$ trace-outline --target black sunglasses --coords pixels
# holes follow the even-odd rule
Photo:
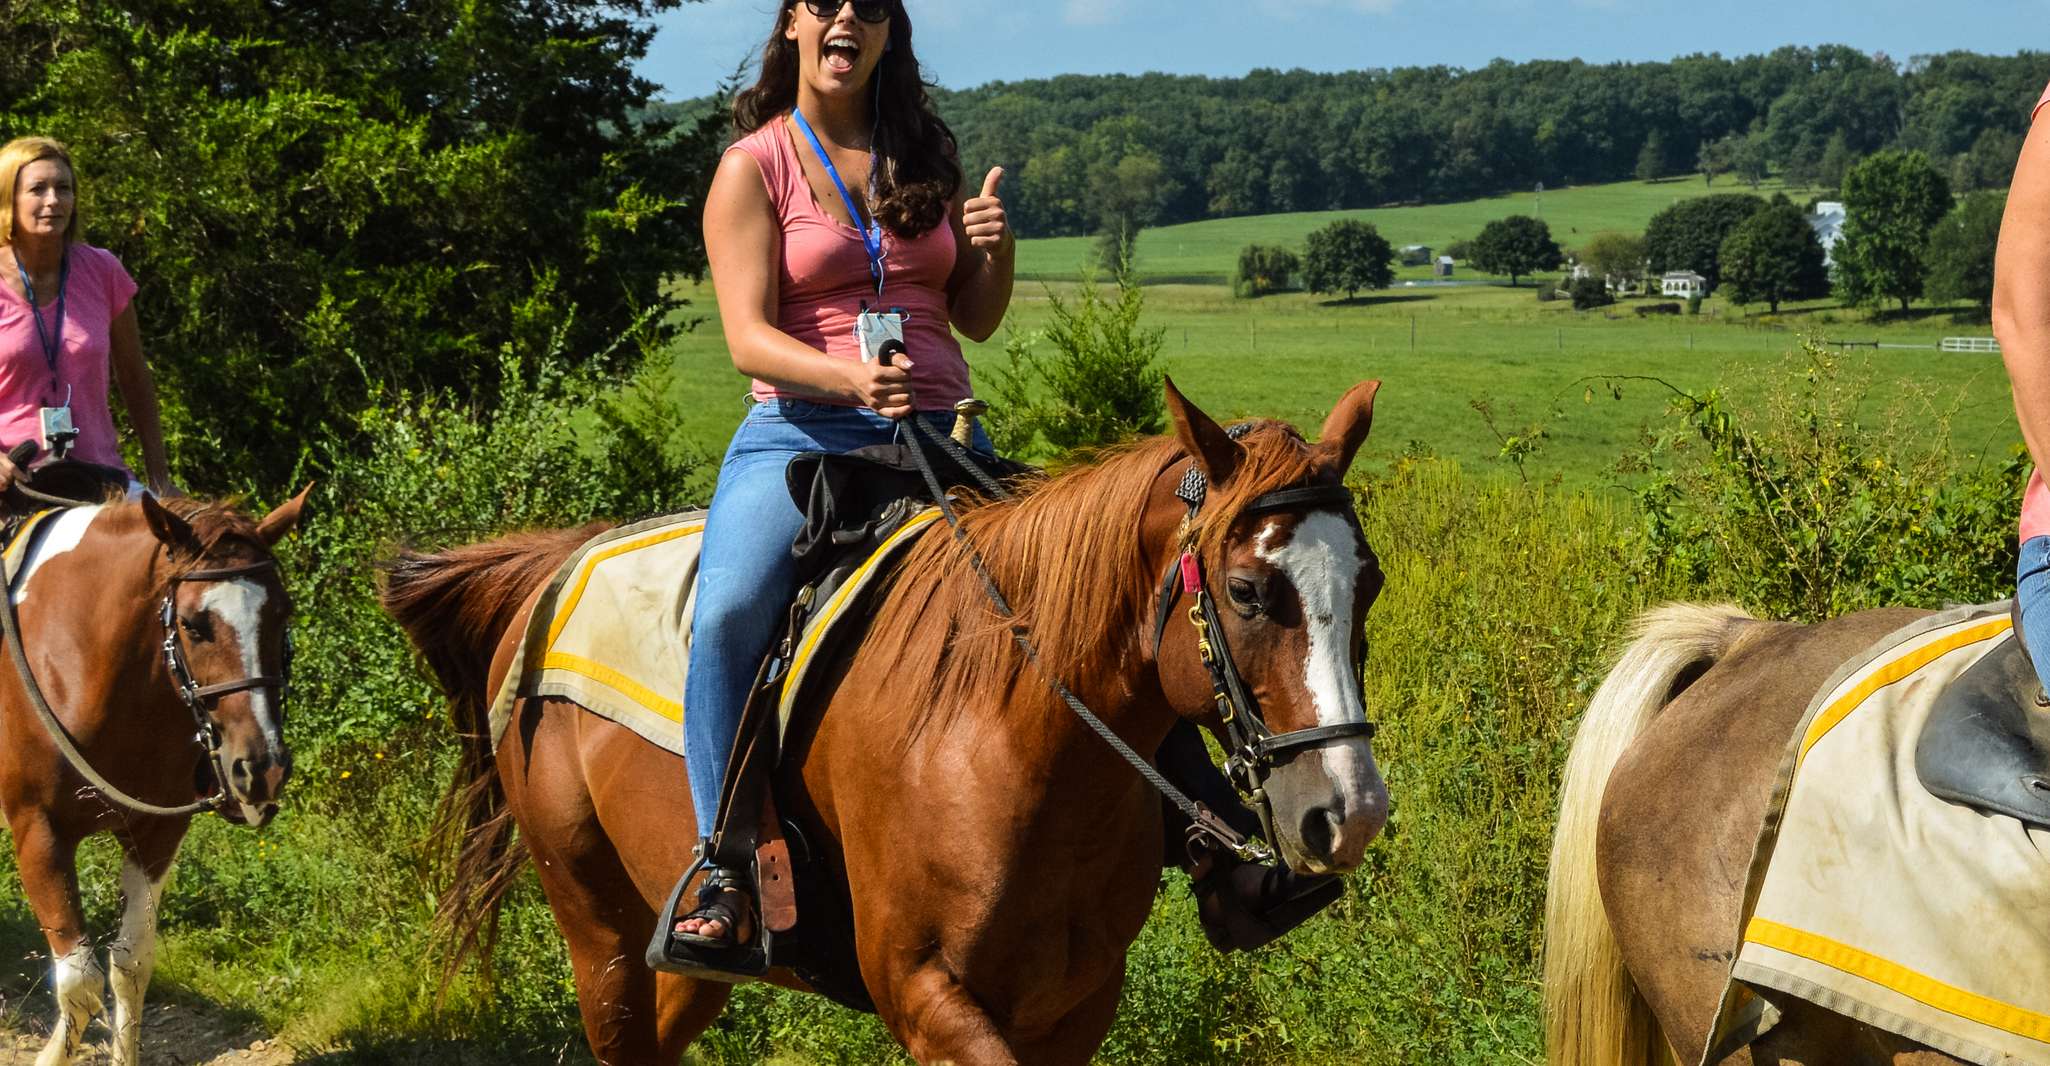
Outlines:
[[[852,3],[857,19],[867,23],[879,23],[889,19],[891,12],[890,0],[803,0],[803,5],[815,16],[821,19],[831,19],[836,17],[843,3]]]

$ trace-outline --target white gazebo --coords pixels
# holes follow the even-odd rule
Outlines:
[[[1674,271],[1662,275],[1661,290],[1663,296],[1687,298],[1703,296],[1707,295],[1708,283],[1706,277],[1694,271]]]

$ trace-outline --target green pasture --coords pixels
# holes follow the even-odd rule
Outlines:
[[[1218,417],[1267,416],[1291,419],[1312,433],[1332,402],[1358,379],[1383,381],[1365,460],[1376,465],[1405,454],[1456,458],[1473,473],[1516,473],[1500,459],[1501,437],[1543,427],[1542,447],[1525,465],[1529,478],[1589,486],[1607,484],[1648,432],[1669,427],[1665,388],[1647,381],[1622,381],[1619,401],[1604,381],[1623,376],[1657,377],[1688,391],[1739,381],[1780,365],[1804,332],[1860,345],[1847,350],[1878,380],[1928,386],[1955,415],[1950,431],[1960,452],[2003,455],[2018,438],[1999,356],[1868,347],[1873,343],[1933,346],[1947,335],[1988,335],[1984,321],[1957,321],[1949,310],[1880,321],[1824,303],[1802,305],[1772,319],[1752,319],[1717,298],[1707,301],[1700,316],[1638,317],[1639,300],[1580,314],[1563,301],[1540,304],[1529,287],[1410,288],[1367,294],[1350,303],[1297,292],[1241,301],[1220,285],[1148,285],[1145,320],[1164,331],[1163,361],[1178,387]],[[671,385],[681,436],[708,453],[717,452],[744,412],[745,381],[730,367],[708,285],[692,289],[692,313],[706,319],[674,349],[677,372]],[[1073,283],[1018,283],[1009,328],[1026,334],[1047,320],[1050,295],[1072,296]],[[1002,335],[967,349],[980,392],[994,393],[988,372],[1004,362]],[[1474,406],[1487,404],[1494,426]]]
[[[1227,283],[1241,249],[1252,242],[1301,249],[1309,232],[1345,217],[1368,221],[1395,247],[1425,243],[1439,255],[1453,240],[1474,238],[1491,221],[1517,214],[1536,215],[1548,224],[1556,241],[1569,252],[1595,233],[1610,230],[1641,232],[1652,215],[1675,202],[1712,193],[1753,192],[1765,195],[1781,192],[1803,205],[1820,190],[1784,186],[1776,179],[1755,190],[1728,179],[1711,187],[1697,177],[1531,191],[1463,202],[1340,211],[1305,212],[1209,220],[1143,230],[1136,243],[1136,266],[1141,275],[1155,282]],[[1026,239],[1020,243],[1017,268],[1020,279],[1072,281],[1092,254],[1093,237]],[[1397,267],[1399,280],[1429,277],[1427,267]],[[1475,277],[1461,263],[1456,277]]]

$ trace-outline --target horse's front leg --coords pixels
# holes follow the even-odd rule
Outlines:
[[[53,961],[53,986],[59,1014],[48,1042],[36,1059],[36,1066],[67,1066],[78,1052],[91,1019],[101,1011],[105,979],[86,936],[77,884],[75,862],[78,839],[54,825],[43,811],[33,810],[11,820],[14,847],[25,894],[47,940]]]
[[[158,823],[125,839],[122,878],[123,909],[119,933],[109,949],[109,967],[114,1003],[112,1061],[115,1066],[136,1066],[140,1061],[139,1046],[143,1001],[155,964],[159,905],[170,882],[176,850],[189,824],[189,819],[179,818]]]

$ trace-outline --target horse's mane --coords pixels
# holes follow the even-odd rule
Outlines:
[[[1008,501],[973,502],[962,512],[962,525],[1017,617],[1009,624],[995,612],[968,557],[941,523],[906,553],[862,650],[893,660],[891,684],[909,715],[908,739],[926,728],[946,728],[954,716],[1031,692],[1052,704],[1052,689],[1025,673],[1043,671],[1086,695],[1092,679],[1116,678],[1126,686],[1133,666],[1118,660],[1129,652],[1132,636],[1150,622],[1151,593],[1160,574],[1148,572],[1139,526],[1153,485],[1186,455],[1174,437],[1155,437],[1108,453],[1100,461],[1040,483]],[[1213,487],[1191,533],[1206,565],[1212,567],[1233,519],[1252,498],[1311,477],[1314,455],[1301,436],[1284,422],[1261,421],[1241,438],[1246,457],[1226,483]],[[1034,671],[1012,638],[1010,625],[1024,626],[1041,657]],[[1103,693],[1114,700],[1131,694],[1123,687]]]

